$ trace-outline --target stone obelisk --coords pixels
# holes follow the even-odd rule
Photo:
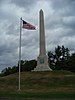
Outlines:
[[[45,42],[45,36],[44,23],[44,16],[42,8],[39,13],[39,20],[40,18],[39,23],[39,35],[40,39],[39,44],[39,55],[37,59],[37,65],[35,69],[33,70],[38,71],[46,71],[51,70],[49,66],[48,65],[48,59],[46,55],[46,51]]]

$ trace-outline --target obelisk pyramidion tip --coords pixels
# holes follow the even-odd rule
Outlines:
[[[40,12],[43,12],[42,8],[41,10],[40,8]]]

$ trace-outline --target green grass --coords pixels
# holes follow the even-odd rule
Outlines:
[[[75,93],[31,93],[17,92],[4,92],[2,93],[1,91],[0,96],[1,97],[7,97],[11,98],[9,97],[16,98],[75,98]]]
[[[18,91],[18,73],[10,75],[4,77],[0,77],[0,97],[14,97],[21,98],[19,97],[24,98],[66,98],[64,97],[71,98],[75,98],[75,74],[71,72],[65,71],[53,71],[51,72],[22,72],[21,75],[21,91]]]

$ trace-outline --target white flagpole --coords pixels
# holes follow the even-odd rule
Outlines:
[[[20,33],[19,46],[19,89],[20,91],[20,87],[21,79],[20,81],[21,74],[20,76],[21,66],[21,38],[22,26],[22,18],[20,18]]]

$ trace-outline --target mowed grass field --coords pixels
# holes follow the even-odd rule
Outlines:
[[[75,73],[74,73],[67,71],[54,71],[40,72],[36,72],[32,71],[34,72],[21,72],[21,91],[18,90],[18,73],[12,74],[7,76],[1,77],[0,78],[0,97],[14,97],[29,98],[65,98],[65,97],[69,98],[73,97],[71,98],[75,98]]]

